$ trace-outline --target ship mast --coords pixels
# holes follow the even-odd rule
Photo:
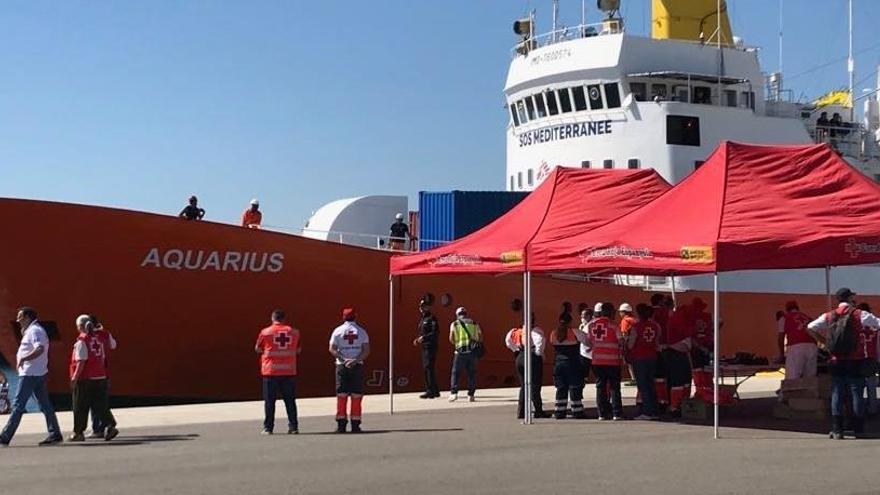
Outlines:
[[[848,35],[849,40],[848,61],[848,85],[850,96],[850,122],[854,121],[855,98],[854,91],[854,68],[853,45],[853,1],[849,0],[848,5],[848,16],[849,20]]]

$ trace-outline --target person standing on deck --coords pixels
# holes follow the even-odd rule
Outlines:
[[[242,226],[246,228],[256,229],[260,229],[261,226],[262,214],[259,209],[259,201],[256,199],[251,199],[249,208],[242,214]]]

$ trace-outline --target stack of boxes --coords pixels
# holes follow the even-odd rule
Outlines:
[[[830,375],[824,374],[816,377],[795,379],[786,379],[782,381],[780,392],[782,401],[774,406],[774,417],[780,419],[803,420],[815,420],[819,421],[829,419],[830,413],[831,381]]]

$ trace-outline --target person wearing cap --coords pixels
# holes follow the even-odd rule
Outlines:
[[[641,403],[640,414],[635,419],[650,420],[658,419],[658,405],[655,384],[655,379],[658,350],[658,339],[661,333],[661,326],[652,319],[653,308],[645,304],[637,304],[636,311],[639,320],[630,330],[626,337],[626,345],[631,361]]]
[[[72,405],[74,420],[73,433],[68,440],[72,442],[85,442],[84,432],[86,428],[90,409],[94,408],[101,423],[106,428],[104,439],[108,441],[117,436],[116,421],[110,409],[107,391],[106,350],[103,341],[95,334],[95,328],[90,315],[84,314],[75,319],[79,334],[74,344],[70,362],[70,378],[72,393]]]
[[[249,208],[244,211],[242,218],[242,226],[246,228],[259,229],[261,224],[262,214],[259,210],[259,201],[256,199],[251,199]]]
[[[193,195],[189,198],[187,206],[180,212],[179,217],[180,218],[188,220],[199,220],[203,219],[206,211],[198,206],[198,201],[197,197]]]
[[[588,342],[592,347],[592,367],[597,378],[596,383],[596,398],[600,420],[624,420],[621,392],[621,370],[623,337],[619,327],[615,322],[615,308],[613,303],[602,303],[600,313],[589,323],[586,338]]]
[[[469,317],[466,308],[460,306],[456,311],[456,320],[450,323],[449,340],[453,347],[454,353],[451,376],[451,385],[449,401],[453,402],[458,399],[459,381],[462,372],[466,372],[468,384],[468,402],[475,402],[477,364],[478,358],[472,350],[474,343],[483,341],[482,333],[479,325]]]
[[[342,313],[343,321],[331,334],[329,346],[329,352],[334,357],[336,365],[337,423],[337,433],[345,433],[350,416],[352,433],[360,433],[362,420],[362,403],[364,391],[364,378],[363,363],[370,353],[369,337],[365,329],[356,322],[356,313],[354,308],[345,308]],[[351,408],[349,417],[348,404],[349,397],[351,401]]]
[[[285,323],[286,315],[283,310],[277,309],[271,313],[269,326],[262,329],[258,335],[254,349],[261,357],[262,394],[264,401],[264,418],[262,434],[271,436],[274,431],[275,409],[277,398],[280,395],[284,403],[288,419],[288,434],[298,434],[298,422],[295,391],[297,371],[297,358],[301,352],[300,331]]]
[[[620,318],[620,328],[623,339],[626,340],[630,330],[635,325],[637,321],[633,314],[633,308],[629,303],[623,302],[618,309],[618,314]],[[626,346],[623,347],[627,370],[631,381],[631,382],[626,385],[633,385],[635,381],[635,377],[634,370],[629,357]],[[640,396],[637,396],[637,404],[640,400]]]
[[[797,301],[788,301],[785,306],[785,312],[782,318],[778,320],[777,329],[780,362],[784,360],[785,366],[785,379],[794,379],[817,376],[817,364],[818,350],[815,339],[807,332],[807,326],[812,319],[800,310]]]
[[[829,438],[834,439],[843,439],[844,402],[848,393],[852,402],[853,428],[856,439],[864,435],[864,419],[865,359],[868,354],[866,343],[872,342],[880,325],[880,319],[871,313],[857,308],[855,300],[856,293],[848,288],[841,288],[835,293],[839,303],[837,308],[822,315],[807,325],[807,330],[820,345],[831,345],[832,329],[841,330],[840,324],[846,328],[845,334],[855,332],[854,339],[843,339],[856,345],[829,348],[830,355],[829,368],[832,380],[831,403],[832,424]]]
[[[438,348],[439,326],[437,319],[431,312],[430,304],[424,299],[419,302],[419,310],[421,318],[418,327],[418,336],[413,342],[414,346],[421,347],[421,353],[422,363],[424,370],[425,388],[425,392],[418,397],[424,399],[432,399],[440,396],[439,388],[436,376],[435,369],[436,357]]]
[[[543,359],[545,348],[544,332],[537,324],[535,317],[532,313],[531,321],[532,329],[530,333],[532,355],[530,364],[531,376],[530,395],[534,412],[534,416],[539,418],[546,417],[543,407],[543,401],[541,395],[541,390],[543,379]],[[525,398],[525,360],[523,327],[517,327],[510,330],[505,337],[505,345],[514,355],[514,364],[520,383],[517,412],[517,418],[522,420],[525,416],[524,402]]]
[[[404,250],[405,241],[407,237],[411,237],[408,226],[404,221],[404,213],[398,213],[395,217],[395,221],[390,228],[389,245],[391,250],[398,250],[396,251]]]

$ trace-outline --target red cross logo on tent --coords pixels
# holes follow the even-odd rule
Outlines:
[[[287,332],[282,332],[275,335],[274,341],[280,349],[286,349],[291,341],[292,340]]]
[[[353,345],[354,343],[358,338],[357,333],[354,331],[347,331],[343,337],[343,339],[347,341],[349,345]]]

